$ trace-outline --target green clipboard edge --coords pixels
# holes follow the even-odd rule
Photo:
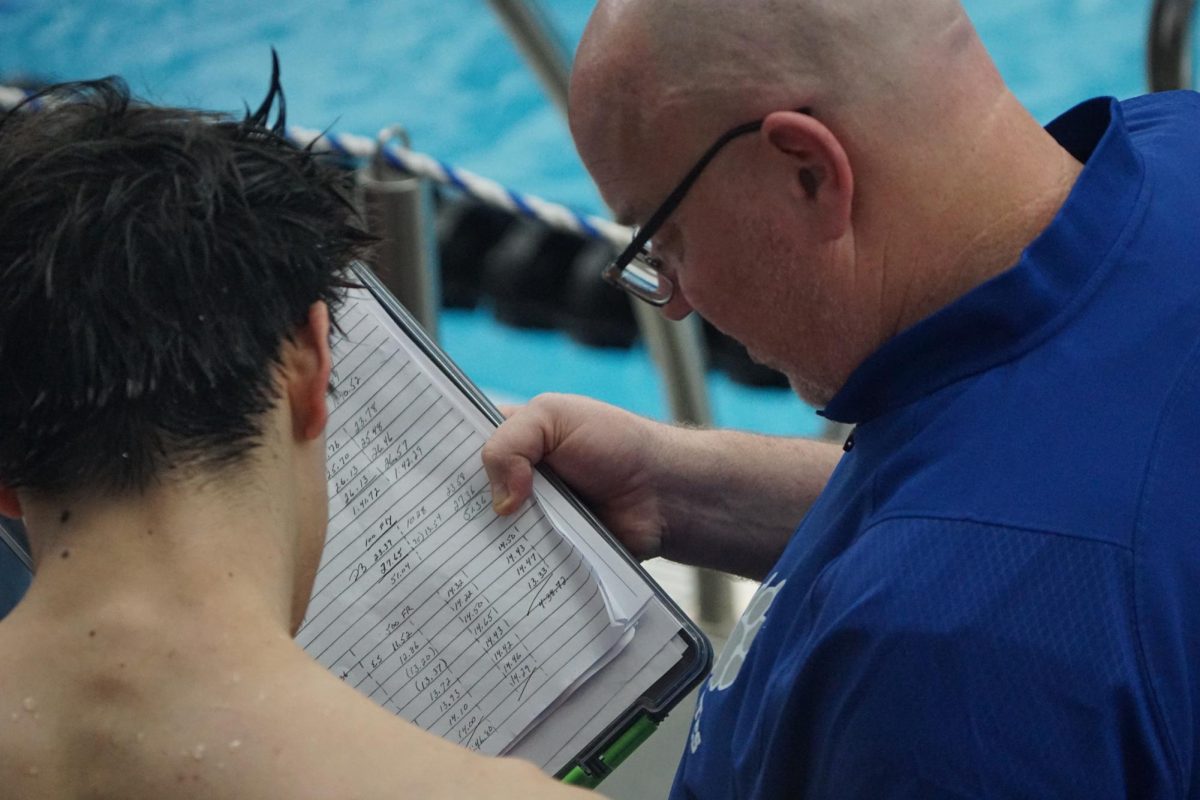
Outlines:
[[[564,783],[590,788],[594,788],[656,731],[659,723],[644,714],[602,754],[599,759],[606,771],[601,775],[598,770],[590,772],[583,766],[578,764],[570,769],[561,779]]]
[[[671,710],[710,673],[713,659],[713,650],[707,638],[690,622],[677,633],[687,644],[688,648],[674,668],[661,678],[619,718],[610,725],[585,748],[583,752],[554,775],[562,782],[594,789],[652,735]],[[672,602],[669,609],[679,615],[683,614]]]
[[[709,674],[713,661],[713,647],[703,633],[566,485],[543,465],[537,468],[593,527],[654,590],[656,597],[679,623],[677,635],[687,646],[680,660],[578,755],[555,773],[554,777],[568,784],[594,788],[652,734],[671,709]],[[496,407],[426,333],[414,317],[391,293],[367,265],[356,261],[350,265],[351,271],[420,349],[429,357],[482,413],[498,426],[504,418]]]

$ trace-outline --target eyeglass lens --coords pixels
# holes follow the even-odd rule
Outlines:
[[[642,299],[655,305],[665,305],[671,298],[674,288],[672,282],[658,270],[656,261],[644,250],[632,258],[619,273],[617,279],[622,287]]]

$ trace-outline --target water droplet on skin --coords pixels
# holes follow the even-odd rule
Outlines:
[[[235,739],[229,742],[228,746],[230,750],[234,750],[238,749],[241,745],[241,741],[239,739]]]
[[[23,706],[25,710],[31,712],[35,710],[36,704],[34,698],[31,696],[25,698],[23,702]]]
[[[192,756],[196,761],[202,760],[206,748],[204,744],[197,744],[192,750]]]

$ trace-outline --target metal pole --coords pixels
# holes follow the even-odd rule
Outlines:
[[[674,421],[699,426],[712,425],[705,373],[703,342],[699,322],[693,318],[680,323],[672,322],[644,304],[634,300],[633,304],[640,331],[663,378],[669,407]],[[570,54],[537,4],[528,0],[489,0],[523,55],[540,79],[546,92],[565,115],[567,107],[570,66]],[[698,604],[701,621],[724,634],[732,624],[732,593],[728,577],[716,571],[698,570]]]
[[[436,242],[433,226],[435,215],[431,188],[426,180],[395,170],[378,157],[358,172],[358,187],[369,230],[381,239],[374,265],[377,276],[419,322],[432,339],[436,341],[440,292]]]
[[[544,12],[537,4],[523,0],[489,0],[490,4],[500,18],[510,37],[517,45],[524,58],[540,79],[547,94],[565,116],[567,110],[570,55],[568,48],[557,34]]]
[[[665,318],[654,308],[640,301],[632,300],[635,317],[652,359],[669,384],[667,401],[672,419],[683,424],[707,427],[713,423],[705,379],[704,344],[700,321],[693,315],[678,323]]]
[[[1148,35],[1147,63],[1150,91],[1161,91],[1190,88],[1193,81],[1192,26],[1197,0],[1155,0],[1152,11]]]

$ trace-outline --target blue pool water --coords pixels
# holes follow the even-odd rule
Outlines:
[[[269,44],[281,53],[291,123],[370,135],[399,121],[409,129],[416,147],[511,186],[595,213],[603,213],[596,193],[578,161],[560,113],[548,103],[483,0],[331,0],[250,4],[229,0],[0,0],[0,75],[22,73],[59,80],[121,73],[139,94],[156,101],[235,111],[261,97],[268,77]],[[1144,91],[1144,38],[1151,0],[966,0],[965,4],[1013,90],[1043,122],[1079,100],[1102,93],[1126,97]],[[558,335],[515,330],[494,324],[485,313],[452,312],[442,321],[442,344],[482,386],[502,397],[524,398],[546,390],[583,392],[656,417],[665,413],[661,388],[643,350],[608,352],[581,347]],[[812,433],[819,420],[785,390],[750,390],[714,373],[711,390],[717,424],[775,433]],[[544,5],[567,42],[578,40],[593,0],[545,0]]]

